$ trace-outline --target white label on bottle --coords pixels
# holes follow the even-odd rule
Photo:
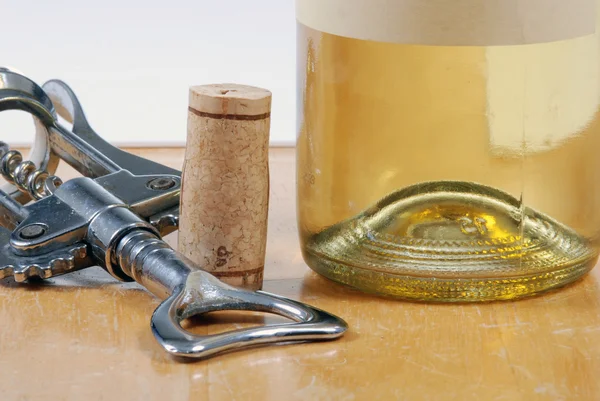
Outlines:
[[[296,0],[296,15],[299,22],[313,29],[340,36],[384,42],[431,45],[476,45],[483,46],[528,44],[557,41],[589,35],[595,33],[596,17],[596,0]]]

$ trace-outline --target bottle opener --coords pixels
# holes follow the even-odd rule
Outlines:
[[[117,149],[102,139],[89,125],[78,100],[69,86],[58,80],[50,80],[41,87],[25,76],[0,67],[0,110],[21,109],[33,115],[36,127],[36,134],[29,161],[24,161],[21,153],[0,142],[0,172],[8,183],[0,188],[0,279],[12,277],[19,283],[32,278],[45,279],[99,264],[114,277],[123,281],[136,281],[163,301],[151,317],[151,329],[159,344],[168,352],[177,356],[203,358],[227,351],[262,344],[337,339],[348,329],[343,319],[305,304],[261,291],[254,292],[238,289],[223,283],[179,254],[162,240],[163,236],[177,229],[181,186],[181,172]],[[281,315],[295,321],[291,323],[248,328],[215,335],[199,336],[184,330],[180,324],[185,318],[221,310],[242,310],[266,312]],[[64,160],[84,176],[63,182],[53,174],[60,160]]]

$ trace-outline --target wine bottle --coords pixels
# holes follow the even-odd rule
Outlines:
[[[449,301],[481,301],[524,297],[573,282],[594,267],[600,248],[600,185],[599,42],[597,33],[597,0],[334,0],[297,0],[299,109],[297,152],[298,220],[303,255],[309,266],[324,276],[368,292],[418,300]]]

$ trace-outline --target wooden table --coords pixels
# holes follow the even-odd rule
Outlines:
[[[450,400],[600,400],[600,304],[599,269],[569,288],[531,299],[515,302],[451,305],[409,303],[368,296],[325,280],[308,269],[302,261],[296,235],[294,197],[294,150],[274,149],[271,156],[272,190],[265,290],[310,303],[344,317],[351,327],[344,339],[335,342],[269,347],[232,353],[202,362],[183,363],[167,355],[154,340],[149,328],[150,315],[159,302],[136,284],[118,283],[99,267],[54,279],[43,285],[19,285],[8,280],[0,285],[0,400]],[[195,322],[193,332],[208,333],[277,320],[271,317],[223,314],[219,322]],[[182,149],[146,150],[133,151],[179,169],[183,155]],[[63,168],[59,175],[67,178],[74,173]]]

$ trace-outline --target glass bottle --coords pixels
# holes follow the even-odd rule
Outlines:
[[[590,270],[596,262],[600,246],[600,176],[599,51],[596,30],[596,0],[537,0],[525,2],[492,0],[395,0],[297,0],[298,38],[298,127],[297,158],[298,220],[303,255],[310,268],[331,279],[369,292],[411,299],[441,301],[481,301],[528,296],[572,282]]]

